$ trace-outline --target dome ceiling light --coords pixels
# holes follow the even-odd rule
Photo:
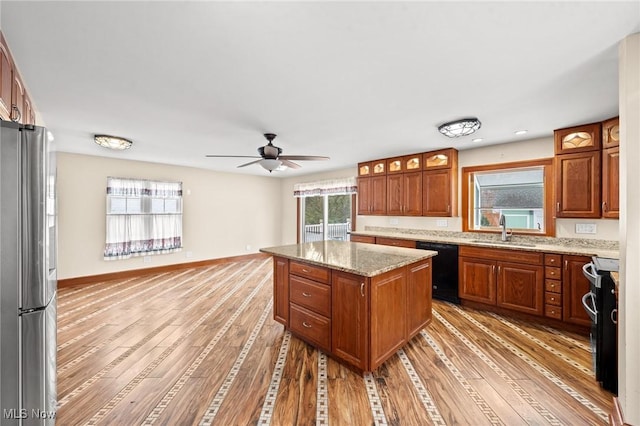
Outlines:
[[[123,138],[114,136],[106,135],[94,135],[94,139],[95,143],[103,147],[114,150],[124,150],[129,149],[132,145],[133,141]]]
[[[478,119],[474,117],[465,118],[445,123],[439,126],[438,127],[438,131],[444,135],[451,138],[456,138],[469,135],[475,132],[481,127],[481,123]]]

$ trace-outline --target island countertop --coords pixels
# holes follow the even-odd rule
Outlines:
[[[261,252],[294,260],[299,260],[307,263],[368,277],[373,277],[400,267],[414,263],[437,255],[436,251],[414,249],[343,241],[328,240],[307,243],[261,248]]]

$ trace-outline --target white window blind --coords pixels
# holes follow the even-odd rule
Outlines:
[[[135,179],[108,177],[107,181],[106,216],[106,241],[104,253],[104,260],[125,259],[134,256],[175,252],[181,250],[182,244],[182,182],[165,182]]]

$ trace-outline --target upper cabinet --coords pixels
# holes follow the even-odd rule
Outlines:
[[[423,154],[423,197],[422,204],[423,216],[450,217],[457,215],[458,165],[458,151],[452,148],[443,150],[431,152]]]
[[[602,217],[607,218],[619,218],[619,117],[614,118],[603,122],[602,127],[603,132],[602,177]]]
[[[562,129],[554,130],[555,154],[556,218],[619,218],[619,119],[616,117],[600,123],[594,123]]]
[[[601,149],[601,123],[593,123],[564,129],[554,130],[555,155],[591,151],[597,151]]]
[[[31,99],[26,90],[23,81],[18,73],[12,58],[8,47],[1,33],[0,34],[0,118],[25,124],[35,124],[35,113]]]
[[[380,160],[358,163],[358,215],[426,216],[455,216],[457,212],[457,150],[452,148],[430,152],[407,155]]]

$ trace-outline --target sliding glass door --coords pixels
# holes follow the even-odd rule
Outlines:
[[[300,242],[308,242],[326,240],[348,240],[352,224],[353,195],[349,194],[341,194],[339,195],[326,195],[302,197],[300,200]]]

